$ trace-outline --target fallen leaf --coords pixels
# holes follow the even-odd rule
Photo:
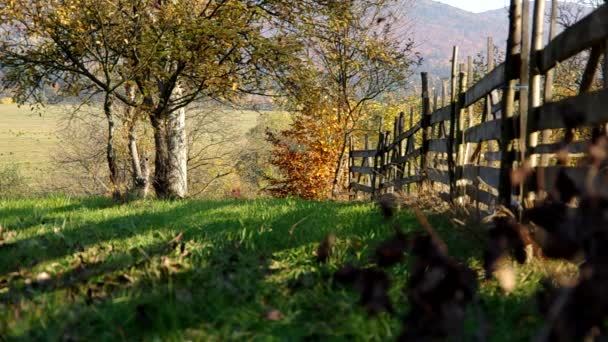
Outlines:
[[[278,321],[283,319],[283,314],[278,310],[276,309],[272,309],[265,313],[265,318],[270,321]]]
[[[47,272],[40,272],[35,278],[36,282],[41,283],[43,283],[48,281],[52,278],[51,277]]]
[[[511,293],[515,289],[517,281],[516,280],[516,275],[514,269],[510,266],[504,265],[494,272],[494,274],[500,286],[505,293]]]

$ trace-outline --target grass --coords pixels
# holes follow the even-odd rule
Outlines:
[[[390,235],[391,227],[371,204],[320,202],[272,199],[217,201],[138,201],[118,206],[102,198],[75,199],[55,197],[0,201],[0,220],[3,230],[0,240],[0,340],[184,340],[222,341],[229,340],[383,340],[395,338],[401,330],[400,318],[385,314],[370,319],[357,303],[357,294],[333,285],[329,275],[347,260],[365,266],[375,244]],[[532,298],[540,280],[553,266],[537,263],[517,268],[520,286],[510,295],[502,294],[495,281],[483,281],[480,293],[493,341],[526,340],[541,325]],[[461,228],[455,228],[439,215],[430,220],[446,240],[453,255],[479,270],[481,245]],[[329,264],[317,265],[312,256],[317,244],[329,232],[334,232],[339,240]],[[389,270],[395,286],[391,293],[396,309],[401,313],[408,307],[401,290],[408,273],[407,264]],[[396,218],[408,230],[419,229],[411,213],[404,211]],[[181,233],[185,244],[174,248],[166,243]],[[472,314],[467,324],[469,332],[476,329],[476,317]],[[276,309],[274,317],[267,313]]]
[[[53,153],[57,152],[59,140],[57,133],[58,129],[64,125],[67,119],[74,109],[66,105],[49,105],[39,109],[33,110],[26,105],[20,107],[15,104],[0,104],[0,165],[11,163],[18,163],[26,170],[44,169],[51,162]],[[256,125],[260,112],[249,110],[224,110],[225,114],[218,116],[233,128],[236,134],[243,135]],[[84,108],[92,113],[96,109]],[[100,112],[93,115],[101,115]]]
[[[51,155],[53,151],[57,146],[58,140],[56,133],[61,115],[61,107],[55,106],[43,109],[38,113],[33,111],[27,106],[19,107],[15,104],[2,104],[0,107],[0,165],[19,163],[20,168],[25,170],[32,171],[44,170],[49,164],[51,160]]]

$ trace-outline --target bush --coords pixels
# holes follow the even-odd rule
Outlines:
[[[27,184],[26,180],[21,171],[17,163],[10,163],[12,164],[0,165],[0,198],[17,197],[21,195],[28,194]]]

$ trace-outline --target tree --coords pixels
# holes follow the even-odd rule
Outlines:
[[[288,95],[286,102],[287,108],[296,114],[295,122],[302,120],[329,120],[324,123],[332,127],[336,125],[333,138],[336,142],[338,153],[333,163],[331,181],[334,196],[342,189],[347,157],[348,140],[361,127],[363,119],[369,114],[368,105],[388,92],[406,87],[406,80],[411,74],[411,67],[420,61],[418,55],[413,52],[413,42],[396,36],[394,27],[398,19],[393,13],[398,3],[392,1],[378,0],[352,0],[354,1],[321,2],[299,21],[290,23],[290,27],[304,47],[297,64],[288,66],[277,72],[278,80]],[[293,130],[288,130],[286,136],[294,134]],[[310,140],[311,146],[317,142]],[[284,148],[279,144],[278,149]],[[288,176],[286,182],[290,181]]]
[[[149,0],[145,1],[131,0],[11,0],[0,8],[0,18],[4,23],[0,40],[0,63],[5,73],[3,86],[13,90],[17,100],[22,103],[29,100],[40,101],[35,92],[48,84],[59,85],[64,91],[80,95],[102,94],[104,111],[108,120],[108,142],[107,157],[111,177],[115,165],[112,141],[114,126],[112,110],[115,101],[135,108],[149,119],[154,131],[155,152],[153,185],[157,195],[164,198],[183,197],[187,195],[187,141],[185,127],[185,108],[193,102],[208,98],[231,98],[241,91],[251,92],[261,87],[260,66],[272,64],[285,54],[287,42],[277,43],[277,35],[264,32],[273,15],[271,10],[281,8],[276,3],[260,1],[234,0],[215,1],[211,0]]]
[[[576,95],[580,90],[583,81],[583,77],[590,55],[590,51],[585,51],[559,64],[556,68],[554,87],[555,98],[561,98]],[[556,22],[562,29],[566,29],[578,22],[592,11],[604,3],[604,0],[577,0],[569,2],[560,2],[557,8],[557,15]],[[595,77],[599,72],[602,67],[598,63],[598,67],[593,76],[590,80],[593,88],[601,87],[599,78]],[[603,64],[604,79],[606,76],[606,61]]]

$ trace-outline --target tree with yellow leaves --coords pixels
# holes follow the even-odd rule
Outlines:
[[[337,149],[337,153],[328,153],[322,158],[312,158],[309,162],[324,171],[315,178],[315,185],[331,184],[331,193],[335,196],[344,190],[349,138],[367,126],[367,120],[372,112],[370,106],[388,92],[403,92],[407,87],[407,82],[413,67],[421,61],[414,51],[413,41],[404,36],[397,36],[395,28],[405,19],[397,13],[403,10],[404,2],[385,0],[354,0],[349,1],[322,2],[310,8],[308,15],[302,15],[298,21],[290,22],[290,29],[297,33],[294,38],[305,47],[298,56],[298,62],[288,65],[277,71],[279,82],[288,95],[285,104],[295,116],[294,123],[308,122],[308,126],[322,127],[331,131],[331,147]],[[284,184],[292,184],[294,175],[301,162],[275,135],[271,141],[277,146],[277,153],[283,154],[283,158],[275,158],[275,162],[285,173]],[[327,138],[323,135],[308,135],[308,143],[300,142],[302,155],[315,150],[320,156],[325,153],[317,147]],[[306,131],[310,128],[294,126],[284,134],[286,139],[295,135],[298,130]],[[320,188],[315,193],[330,193]],[[320,160],[331,165],[319,165]],[[313,166],[302,166],[303,170]],[[328,166],[332,172],[325,172]],[[290,194],[300,194],[294,190]]]
[[[265,87],[263,75],[273,64],[281,63],[290,56],[290,44],[287,40],[279,41],[280,30],[268,35],[267,30],[282,20],[287,5],[280,1],[231,0],[220,1],[209,0],[11,0],[0,5],[0,63],[4,74],[3,87],[12,91],[17,102],[40,101],[39,90],[51,84],[64,93],[92,98],[100,93],[108,123],[107,156],[111,179],[115,174],[115,153],[113,149],[114,121],[113,107],[118,103],[134,108],[149,120],[154,130],[155,148],[153,186],[157,195],[164,198],[179,198],[187,196],[187,143],[185,125],[185,108],[195,101],[212,98],[224,100],[235,97],[239,92],[255,92]]]

